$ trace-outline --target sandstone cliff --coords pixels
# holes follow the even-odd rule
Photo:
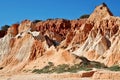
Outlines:
[[[19,24],[15,24],[10,27],[7,32],[1,32],[0,30],[1,35],[0,42],[0,66],[1,68],[0,73],[4,73],[15,72],[26,70],[40,69],[47,65],[49,61],[50,62],[54,63],[54,65],[67,64],[74,65],[74,64],[83,62],[85,61],[80,58],[77,57],[85,57],[89,60],[86,61],[96,61],[102,63],[103,63],[107,66],[120,65],[120,40],[119,42],[120,36],[120,18],[118,17],[113,16],[113,15],[105,4],[104,4],[97,7],[96,8],[90,16],[89,18],[76,20],[56,19],[37,22],[33,22],[29,20],[25,20],[23,21]],[[98,76],[98,73],[94,74]]]

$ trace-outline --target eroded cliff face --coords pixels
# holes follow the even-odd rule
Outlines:
[[[25,20],[23,21],[19,24],[15,24],[11,26],[8,30],[6,35],[4,37],[0,38],[0,67],[4,68],[0,71],[1,72],[12,72],[26,70],[32,69],[31,70],[38,68],[41,68],[48,64],[48,62],[52,62],[56,65],[63,64],[68,64],[73,65],[73,64],[82,62],[83,60],[77,58],[76,56],[83,56],[90,60],[91,61],[97,61],[103,63],[107,66],[119,65],[120,61],[120,49],[119,51],[120,45],[120,40],[119,42],[120,36],[120,28],[119,30],[120,24],[120,18],[118,17],[114,17],[110,11],[105,4],[101,4],[103,5],[98,6],[90,16],[90,17],[86,19],[72,20],[58,19],[43,21],[37,22],[33,22],[29,20]]]
[[[108,66],[119,65],[119,52],[118,48],[120,48],[116,45],[119,45],[119,39],[118,41],[119,37],[118,39],[119,34],[120,18],[118,17],[114,17],[110,11],[105,4],[98,6],[90,16],[87,20],[85,24],[89,22],[90,25],[91,23],[91,27],[88,31],[88,36],[86,31],[85,34],[86,32],[86,37],[88,37],[84,40],[83,44],[80,44],[78,49],[77,49],[73,51],[72,52],[72,53],[77,55],[80,56],[84,56],[90,60],[97,61],[101,62]],[[83,26],[82,24],[81,28]],[[88,28],[90,27],[88,26],[87,26]]]

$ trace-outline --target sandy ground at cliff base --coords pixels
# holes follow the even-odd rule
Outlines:
[[[87,78],[86,76],[86,78],[82,78],[78,75],[80,75],[80,73],[72,74],[72,75],[68,73],[58,74],[53,73],[55,74],[40,74],[26,73],[22,73],[20,74],[13,75],[7,74],[3,74],[5,75],[0,74],[0,80],[93,80],[91,78]]]

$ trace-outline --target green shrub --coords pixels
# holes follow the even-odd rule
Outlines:
[[[1,30],[7,31],[10,26],[9,25],[5,25],[1,27]]]
[[[74,73],[78,72],[79,68],[80,68],[80,64],[76,64],[72,66],[71,66],[69,70],[68,71],[72,73]]]
[[[61,73],[68,72],[75,73],[82,70],[88,71],[93,69],[91,68],[87,68],[87,66],[85,65],[76,64],[72,66],[68,65],[69,64],[64,64],[56,66],[54,66],[52,62],[47,63],[50,64],[41,69],[36,69],[31,72],[36,73],[40,73],[38,74],[45,73],[55,73],[53,72],[57,73]]]
[[[33,20],[35,21],[31,21],[34,23],[42,22],[42,20]]]
[[[55,67],[55,72],[58,73],[68,72],[69,68],[69,65],[65,64],[61,64],[63,65],[59,65]]]
[[[46,19],[46,21],[50,21],[55,19],[53,18],[50,18]]]
[[[48,65],[41,69],[36,69],[31,72],[36,73],[40,73],[38,74],[45,73],[61,73],[68,72],[75,73],[79,71],[89,71],[93,69],[91,68],[103,69],[101,68],[106,69],[108,69],[114,71],[120,71],[120,67],[119,66],[115,66],[107,68],[105,65],[95,61],[90,61],[83,57],[78,57],[84,62],[77,64],[75,64],[71,66],[67,64],[62,64],[57,66],[53,66],[55,65],[51,62],[48,62]]]
[[[90,15],[86,14],[85,14],[81,16],[80,15],[80,19],[89,18]]]
[[[115,71],[120,71],[120,67],[118,65],[114,65],[116,66],[108,67],[108,70]]]
[[[45,73],[51,73],[50,66],[46,66],[42,69],[35,69],[31,72],[36,73],[40,73],[38,74]]]

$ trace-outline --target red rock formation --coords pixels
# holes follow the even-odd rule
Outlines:
[[[29,30],[31,26],[31,21],[29,20],[25,20],[23,21],[22,21],[18,28],[18,33],[19,33]]]
[[[84,36],[85,37],[81,39],[84,39],[83,44],[79,45],[81,46],[77,46],[78,48],[77,50],[73,51],[73,53],[79,55],[79,56],[83,55],[89,59],[92,60],[96,60],[106,64],[107,66],[111,66],[117,64],[119,64],[119,55],[118,53],[119,51],[117,46],[119,45],[118,39],[116,40],[114,39],[118,38],[119,34],[120,20],[120,18],[116,17],[113,17],[111,13],[107,7],[107,6],[103,4],[103,5],[98,6],[90,16],[86,22],[86,23],[89,22],[92,26],[89,28],[92,30],[87,29],[79,33],[81,33],[85,31]],[[104,59],[100,59],[102,55],[103,57],[104,55]],[[74,40],[75,42],[80,39],[76,38],[78,39]],[[89,36],[87,38],[87,31]],[[82,25],[81,28],[82,30]]]
[[[35,31],[39,31],[43,34],[47,34],[46,33],[50,35],[48,36],[55,36],[51,38],[55,38],[58,36],[55,37],[56,34],[59,35],[59,38],[61,37],[61,39],[56,39],[58,40],[56,41],[61,41],[65,39],[68,32],[70,31],[74,31],[75,29],[79,29],[80,26],[84,23],[85,23],[86,19],[76,20],[71,20],[73,21],[62,19],[57,19],[53,20],[49,20],[36,23],[33,23],[31,27],[32,31],[37,30]]]
[[[10,35],[16,36],[18,34],[18,30],[19,24],[14,24],[8,29],[7,33],[12,34]]]
[[[2,32],[0,42],[0,67],[5,67],[0,72],[2,72],[9,71],[7,72],[15,71],[19,71],[23,69],[29,70],[28,69],[34,70],[32,69],[42,68],[48,64],[48,62],[52,62],[56,65],[63,64],[72,64],[72,65],[78,62],[78,63],[83,61],[79,59],[76,59],[76,56],[83,56],[89,59],[89,60],[98,61],[108,66],[119,65],[120,61],[120,48],[119,50],[120,44],[120,40],[119,42],[120,36],[120,18],[118,17],[114,17],[105,4],[98,6],[90,16],[88,19],[73,20],[57,19],[38,22],[32,22],[28,20],[25,20],[20,23],[20,26],[19,24],[15,24],[11,26],[8,30],[6,35],[5,36],[5,32]],[[90,76],[94,74],[92,73],[88,74],[81,75],[84,76]],[[54,43],[58,43],[56,42],[61,43],[56,46]],[[47,40],[46,38],[47,35]]]
[[[44,51],[44,46],[42,42],[37,40],[35,40],[33,44],[31,52],[30,59],[31,60],[37,59],[39,57],[43,55],[45,50]]]

